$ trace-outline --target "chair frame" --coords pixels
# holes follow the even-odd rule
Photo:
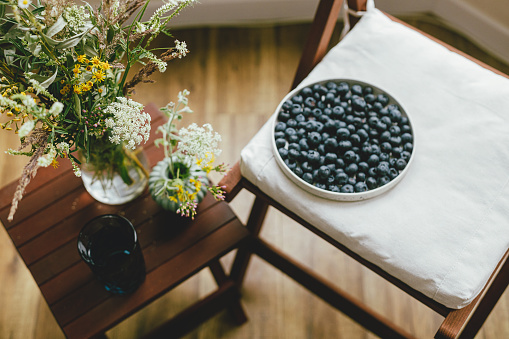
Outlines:
[[[251,235],[246,247],[239,249],[233,263],[230,274],[240,288],[245,276],[251,255],[255,254],[283,272],[307,289],[373,333],[382,337],[399,338],[410,338],[415,337],[354,298],[345,291],[333,285],[259,237],[267,210],[271,206],[288,216],[374,272],[443,316],[444,319],[434,338],[473,338],[479,330],[504,291],[509,284],[509,248],[481,293],[467,306],[458,310],[448,308],[424,295],[361,257],[310,224],[268,196],[241,175],[240,166],[238,161],[219,184],[226,187],[226,200],[231,201],[243,188],[254,194],[255,198],[246,226]],[[343,0],[320,0],[312,26],[293,82],[292,89],[296,87],[319,62],[327,52],[338,17],[343,4]],[[442,42],[433,37],[414,28],[389,15],[387,16],[393,20],[413,29],[453,51],[502,76],[509,77],[501,72]],[[366,10],[366,0],[348,0],[348,7],[354,11]],[[358,21],[358,17],[348,14],[352,26]]]

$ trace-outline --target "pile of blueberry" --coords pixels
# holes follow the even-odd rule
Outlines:
[[[288,168],[304,181],[320,189],[338,193],[365,192],[385,185],[398,176],[407,165],[413,149],[413,134],[408,118],[402,114],[398,104],[390,103],[387,95],[367,85],[342,81],[329,81],[304,87],[295,95],[283,103],[278,115],[274,133],[275,143],[279,154]]]

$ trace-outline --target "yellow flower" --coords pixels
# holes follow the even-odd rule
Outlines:
[[[103,81],[105,77],[105,73],[99,70],[100,71],[93,72],[93,78],[94,78],[99,82]]]
[[[103,91],[102,87],[101,89],[100,87],[98,90],[99,93],[102,93]]]
[[[55,159],[53,159],[51,164],[55,169],[58,168],[59,164],[57,160]]]
[[[95,66],[97,67],[98,66],[102,63],[101,62],[97,56],[95,56],[90,60],[90,64],[91,63]]]
[[[103,70],[107,70],[110,69],[110,66],[108,62],[103,62],[102,61],[101,66]]]
[[[64,84],[65,82],[65,80],[63,79],[59,81],[61,82],[59,83]]]
[[[80,85],[74,85],[74,93],[79,94],[81,94],[82,90]]]
[[[92,70],[92,66],[88,65],[86,68],[86,71],[91,71]]]
[[[82,55],[81,55],[77,57],[77,61],[81,63],[85,63],[87,62],[86,55],[84,54]]]

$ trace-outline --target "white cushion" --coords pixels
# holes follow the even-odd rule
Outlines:
[[[393,189],[377,197],[359,202],[338,202],[317,197],[304,191],[287,178],[275,161],[271,145],[273,116],[241,152],[241,173],[267,194],[350,249],[425,295],[450,308],[461,308],[470,303],[480,291],[509,246],[509,80],[481,67],[408,28],[392,21],[375,8],[370,8],[353,30],[327,54],[300,86],[331,78],[348,78],[370,83],[386,91],[399,101],[412,120],[416,145],[414,158],[406,175]]]

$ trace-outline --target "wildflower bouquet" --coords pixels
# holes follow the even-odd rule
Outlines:
[[[160,110],[169,118],[166,123],[160,126],[157,131],[162,133],[162,138],[155,140],[155,146],[163,146],[165,159],[155,166],[150,176],[149,183],[149,189],[154,199],[162,206],[167,209],[174,210],[181,215],[194,218],[196,214],[197,203],[202,199],[206,190],[210,191],[216,200],[224,200],[224,192],[221,187],[208,185],[207,175],[211,172],[225,173],[227,169],[226,164],[214,165],[215,157],[220,155],[221,151],[218,147],[221,137],[218,133],[213,131],[211,124],[206,124],[201,127],[194,123],[177,131],[176,122],[182,119],[184,113],[193,113],[188,104],[189,91],[185,90],[179,93],[177,104],[171,102]]]
[[[149,138],[150,126],[150,116],[143,112],[143,105],[132,100],[129,96],[137,84],[151,81],[147,79],[156,70],[164,73],[168,61],[185,56],[188,51],[185,42],[175,41],[175,46],[168,49],[158,56],[150,44],[160,33],[169,34],[166,27],[169,21],[194,0],[166,0],[149,19],[143,19],[150,0],[102,0],[97,9],[88,4],[78,5],[71,0],[0,0],[0,128],[18,133],[21,143],[19,149],[7,151],[13,155],[25,155],[31,157],[24,170],[14,197],[9,217],[11,221],[27,185],[40,166],[58,165],[57,158],[67,158],[71,163],[76,175],[80,176],[79,164],[83,162],[92,163],[99,171],[105,169],[112,173],[119,173],[126,185],[132,181],[125,167],[131,162],[138,163],[131,151]],[[142,64],[141,69],[128,80],[129,71],[137,62]]]

